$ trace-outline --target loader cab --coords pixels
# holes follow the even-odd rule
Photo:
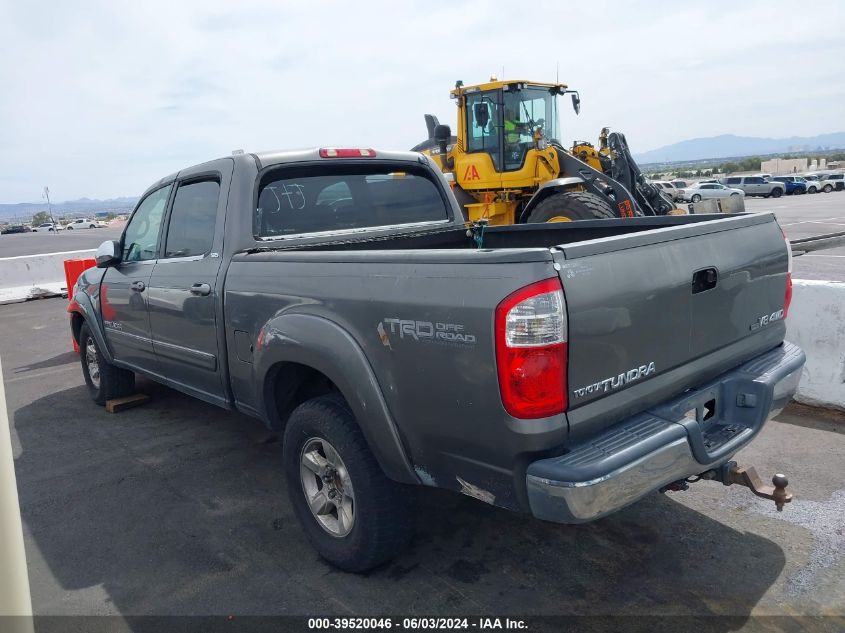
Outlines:
[[[557,95],[562,93],[565,87],[557,85],[534,85],[523,82],[504,83],[490,89],[468,88],[465,93],[465,129],[461,130],[466,138],[465,148],[467,153],[483,153],[488,154],[495,172],[512,172],[523,168],[529,151],[535,147],[534,131],[539,129],[541,133],[539,144],[541,148],[546,147],[552,140],[560,142],[560,135],[558,122]]]

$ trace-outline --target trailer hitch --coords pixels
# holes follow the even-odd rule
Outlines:
[[[792,501],[793,495],[787,492],[788,480],[784,474],[775,474],[772,479],[772,485],[764,485],[754,467],[742,467],[733,461],[729,461],[718,468],[707,471],[699,475],[701,479],[720,481],[727,486],[737,484],[747,487],[757,496],[774,501],[778,511],[782,511],[785,504]]]

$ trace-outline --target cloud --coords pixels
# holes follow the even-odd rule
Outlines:
[[[815,4],[812,14],[823,19],[787,19],[804,8],[796,2],[715,2],[699,5],[657,2],[646,5],[599,1],[588,3],[537,2],[518,7],[483,1],[408,3],[276,3],[272,2],[120,3],[93,1],[67,4],[4,3],[0,17],[0,122],[0,202],[37,200],[45,183],[58,199],[135,195],[160,176],[239,148],[254,150],[336,144],[407,148],[424,138],[423,113],[436,113],[443,122],[455,124],[455,109],[447,94],[457,78],[472,84],[495,74],[551,81],[559,65],[560,79],[581,90],[583,108],[579,117],[563,106],[561,125],[566,140],[593,139],[604,124],[625,132],[634,151],[643,151],[682,139],[727,133],[766,136],[810,135],[842,130],[844,75],[835,71],[835,61],[845,57],[845,38],[840,37],[845,5],[837,1]]]

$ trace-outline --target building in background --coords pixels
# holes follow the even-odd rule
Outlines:
[[[761,172],[779,176],[782,175],[788,175],[802,173],[808,170],[808,158],[786,159],[776,158],[770,160],[762,161],[760,170]],[[816,163],[814,158],[813,163]]]

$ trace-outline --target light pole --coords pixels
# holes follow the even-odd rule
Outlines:
[[[43,196],[46,197],[48,205],[48,213],[51,222],[53,226],[53,231],[55,235],[58,235],[59,229],[52,215],[52,211],[50,199],[49,194],[49,187],[44,185],[43,192]]]

